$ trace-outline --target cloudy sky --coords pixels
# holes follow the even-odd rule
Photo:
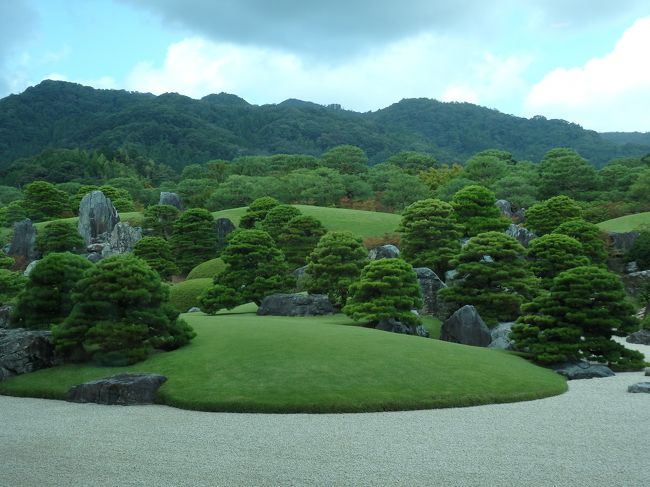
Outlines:
[[[598,131],[650,131],[650,2],[646,0],[399,0],[333,0],[321,1],[297,0],[0,0],[0,97],[19,92],[47,78],[72,81],[100,88],[115,88],[155,93],[176,92],[197,98],[217,92],[234,93],[255,104],[277,103],[291,97],[324,104],[337,103],[359,112],[380,109],[403,98],[424,97],[448,101],[468,101],[519,116],[543,115],[549,118],[561,118]]]

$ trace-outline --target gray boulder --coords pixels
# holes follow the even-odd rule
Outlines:
[[[293,277],[297,280],[301,278],[306,275],[306,273],[308,266],[306,265],[295,269],[292,273]]]
[[[93,253],[88,254],[86,258],[92,263],[96,263],[100,261],[102,258],[102,254],[93,252]]]
[[[610,377],[616,375],[611,369],[604,365],[600,364],[594,364],[584,361],[579,362],[569,362],[560,364],[556,364],[550,367],[561,375],[565,376],[569,380],[573,380]]]
[[[192,307],[187,310],[187,313],[190,313],[201,312],[200,308],[196,307]]]
[[[650,394],[650,382],[641,382],[636,384],[628,386],[628,392],[633,393],[646,393]]]
[[[226,244],[226,240],[229,234],[233,232],[236,228],[234,224],[230,219],[226,218],[218,218],[214,224],[214,229],[216,236],[216,246],[218,251],[222,250]]]
[[[440,339],[446,341],[475,346],[486,347],[492,341],[490,331],[482,319],[474,306],[469,305],[465,305],[454,313],[447,319],[443,323],[441,328]]]
[[[332,314],[336,312],[336,310],[326,295],[318,294],[282,294],[280,293],[267,296],[263,299],[257,311],[257,315],[290,316],[314,316]]]
[[[0,329],[0,380],[13,376],[31,372],[54,365],[55,360],[50,331],[36,331],[19,328],[17,329]]]
[[[650,376],[650,367],[646,367],[644,373],[645,376]]]
[[[650,284],[650,270],[644,270],[640,271],[631,273],[621,276],[622,281],[625,287],[626,292],[634,297],[639,296],[639,291],[641,291],[646,285]]]
[[[398,248],[394,245],[388,244],[370,250],[368,256],[369,260],[379,260],[385,258],[400,258],[400,252]]]
[[[538,238],[535,234],[521,225],[519,225],[512,223],[514,224],[510,224],[505,233],[510,236],[516,239],[519,243],[525,247],[527,247],[533,239]]]
[[[514,213],[513,212],[512,207],[510,202],[506,200],[500,199],[495,202],[495,206],[500,210],[501,216],[505,217],[509,219],[512,219]]]
[[[161,205],[170,205],[175,207],[180,210],[183,210],[182,203],[180,197],[177,193],[171,192],[160,192],[159,203]]]
[[[632,261],[625,264],[625,272],[629,274],[634,273],[640,271],[640,270],[636,261]]]
[[[15,307],[8,305],[4,305],[0,307],[0,329],[5,328],[11,328],[12,322],[12,315]]]
[[[139,227],[131,227],[130,223],[120,222],[114,226],[109,239],[109,246],[103,248],[102,253],[103,258],[110,255],[122,254],[133,251],[134,248],[137,242],[142,239],[142,229]]]
[[[644,329],[631,334],[626,338],[626,342],[635,344],[650,345],[650,330]]]
[[[29,276],[33,270],[40,260],[35,260],[31,262],[27,265],[27,266],[23,272],[23,276],[25,277],[29,277]]]
[[[620,253],[625,254],[629,252],[640,234],[639,232],[624,232],[620,233],[616,232],[609,232],[608,235],[611,247]]]
[[[102,234],[110,234],[115,226],[120,220],[117,212],[110,199],[105,196],[101,191],[92,191],[84,196],[80,203],[79,210],[78,231],[87,246],[97,240]]]
[[[422,297],[422,307],[418,310],[420,314],[427,314],[437,316],[444,316],[444,305],[438,298],[437,293],[439,289],[446,287],[446,285],[436,274],[433,270],[423,267],[413,269],[416,273],[419,286]]]
[[[491,341],[488,346],[488,348],[501,349],[506,350],[510,350],[514,349],[514,342],[510,340],[509,335],[514,324],[514,322],[503,322],[498,324],[490,330],[491,337]]]
[[[381,319],[375,327],[378,330],[402,334],[413,335],[424,337],[429,337],[429,332],[421,325],[412,326],[405,324],[395,318]]]
[[[67,401],[81,403],[93,403],[109,405],[127,405],[150,404],[154,403],[157,390],[168,378],[158,374],[150,374],[144,373],[138,374],[124,373],[75,385],[67,392],[65,397]]]
[[[36,236],[36,230],[30,219],[27,218],[19,222],[14,223],[13,228],[13,236],[6,253],[15,259],[18,265],[26,265],[38,258],[38,254],[34,247]]]

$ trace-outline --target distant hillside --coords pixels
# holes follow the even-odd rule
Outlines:
[[[496,148],[511,151],[516,158],[537,161],[551,148],[561,146],[574,148],[598,167],[613,157],[640,155],[650,152],[650,141],[643,141],[643,145],[622,144],[568,122],[537,117],[525,119],[467,103],[444,103],[427,99],[407,99],[376,112],[360,113],[341,109],[339,105],[323,106],[294,99],[275,105],[253,106],[235,95],[225,94],[210,95],[198,100],[176,94],[153,95],[116,90],[99,90],[61,81],[44,81],[19,95],[12,95],[0,100],[0,171],[18,158],[30,157],[48,148],[77,148],[107,151],[129,148],[144,156],[179,169],[188,164],[215,159],[229,159],[244,155],[266,155],[280,153],[299,153],[319,155],[327,149],[340,144],[354,144],[365,150],[372,164],[377,163],[402,150],[413,150],[430,153],[443,162],[462,162],[480,150]]]
[[[605,132],[600,135],[606,140],[614,142],[618,144],[628,144],[644,146],[650,146],[650,132]]]

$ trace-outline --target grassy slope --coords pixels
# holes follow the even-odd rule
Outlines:
[[[70,365],[44,370],[0,382],[0,393],[60,399],[72,384],[128,370],[162,373],[170,379],[159,391],[160,402],[177,407],[210,411],[258,412],[351,412],[451,407],[535,399],[564,392],[567,384],[558,374],[535,366],[516,356],[503,352],[402,335],[393,334],[355,326],[341,326],[350,322],[343,314],[313,318],[259,317],[253,314],[224,314],[213,317],[196,313],[184,315],[199,334],[189,346],[173,352],[158,354],[139,364],[126,368],[99,368],[82,365]]]
[[[318,219],[329,230],[348,230],[364,238],[371,236],[380,236],[395,231],[401,219],[401,215],[386,213],[347,209],[321,207],[302,205],[294,205],[304,214]],[[246,207],[237,208],[218,211],[213,213],[215,218],[225,217],[231,219],[237,226],[241,217],[246,212]]]
[[[611,232],[627,232],[637,230],[645,226],[650,226],[650,212],[646,212],[625,216],[605,221],[598,224],[599,227],[603,230]]]

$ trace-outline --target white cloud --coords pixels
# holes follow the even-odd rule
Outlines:
[[[630,131],[650,131],[650,65],[647,61],[650,42],[650,16],[635,22],[621,37],[612,51],[604,57],[591,59],[581,67],[566,68],[558,68],[548,74],[532,88],[525,101],[525,110],[530,116],[541,112],[548,117],[561,118],[579,123],[587,128],[603,131],[611,130]]]
[[[127,80],[127,89],[154,93],[177,92],[197,98],[221,91],[235,93],[253,103],[276,103],[288,98],[298,98],[323,104],[340,103],[346,108],[363,111],[377,109],[407,97],[427,97],[487,104],[510,95],[522,85],[521,74],[528,64],[527,60],[514,57],[499,58],[486,53],[478,55],[475,48],[462,41],[428,35],[421,35],[394,43],[365,55],[334,64],[306,62],[297,55],[278,50],[230,44],[218,44],[195,36],[169,46],[164,64],[141,63],[133,69]]]

